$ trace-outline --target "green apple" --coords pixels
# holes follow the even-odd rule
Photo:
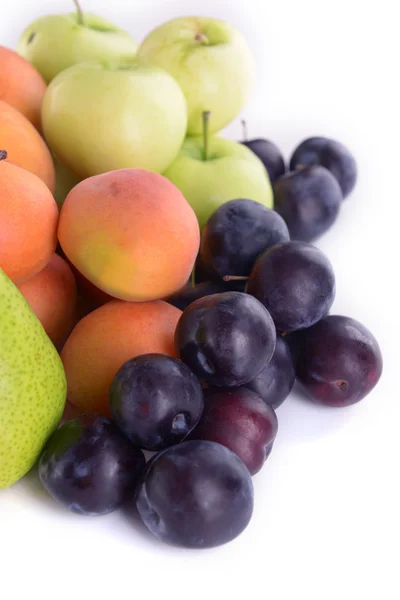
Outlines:
[[[0,368],[1,372],[0,389],[0,489],[7,487],[26,474],[38,459],[45,443],[60,422],[65,405],[67,388],[65,372],[59,354],[45,332],[41,324],[17,288],[0,268],[0,326],[2,334],[0,341]]]
[[[243,107],[252,88],[255,77],[255,66],[253,57],[245,39],[237,29],[226,22],[210,18],[190,17],[175,19],[160,26],[151,32],[138,48],[138,56],[149,64],[164,68],[178,81],[185,95],[188,105],[188,135],[199,135],[202,130],[201,118],[204,111],[209,110],[214,114],[210,132],[216,132],[220,130],[237,116]]]
[[[204,135],[186,138],[179,155],[164,173],[167,178],[178,187],[194,210],[198,219],[200,228],[203,228],[209,218],[220,205],[233,199],[242,198],[260,202],[269,208],[273,208],[273,194],[268,175],[262,162],[251,150],[239,143],[215,136],[208,139],[207,122],[207,112],[204,121]]]
[[[45,80],[49,82],[60,72],[73,65],[90,60],[105,60],[125,61],[133,58],[136,54],[137,44],[128,33],[117,27],[107,20],[92,14],[82,13],[78,4],[78,10],[75,14],[45,16],[35,21],[22,33],[16,50],[25,58],[41,73]]]
[[[69,192],[78,184],[80,180],[55,157],[53,157],[55,167],[56,181],[54,195],[56,202],[60,210]]]
[[[60,161],[80,179],[121,168],[140,168],[162,173],[176,157],[184,139],[187,125],[187,112],[185,98],[178,84],[167,72],[161,69],[141,64],[137,61],[127,64],[104,62],[100,63],[84,63],[71,67],[61,73],[50,83],[44,97],[42,109],[42,126],[45,137],[50,148]]]

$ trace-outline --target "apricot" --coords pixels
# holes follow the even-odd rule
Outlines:
[[[0,101],[0,149],[6,150],[8,155],[7,161],[25,169],[36,175],[43,180],[53,193],[55,184],[55,172],[53,160],[49,150],[45,142],[38,132],[26,117],[6,102]]]
[[[41,75],[30,63],[13,51],[0,45],[0,99],[6,102],[12,106],[25,116],[39,131],[41,127],[41,108],[43,97],[47,87],[45,82]]]
[[[110,295],[123,300],[146,301],[167,297],[185,284],[191,273],[199,248],[199,225],[194,212],[181,193],[174,185],[161,175],[138,169],[121,169],[89,178],[76,185],[66,198],[61,211],[58,234],[61,247],[74,266],[95,286]]]
[[[57,348],[61,346],[74,326],[76,320],[77,298],[77,287],[74,275],[66,262],[58,255],[54,254],[47,265],[37,274],[18,286],[19,289],[42,324],[47,334]]]
[[[85,317],[76,325],[61,351],[61,357],[66,371],[69,402],[85,412],[97,412],[109,416],[109,390],[114,377],[121,366],[129,359],[145,353],[161,353],[175,356],[174,335],[181,311],[163,301],[140,303],[125,302],[120,300],[112,300]]]
[[[55,250],[57,241],[58,208],[53,196],[43,181],[28,171],[1,159],[6,157],[6,153],[0,149],[0,266],[15,283],[20,283],[38,273],[49,261]]]

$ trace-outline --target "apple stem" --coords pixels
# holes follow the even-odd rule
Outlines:
[[[195,40],[198,42],[199,42],[204,45],[208,45],[209,43],[209,41],[207,37],[204,33],[200,32],[195,36]]]
[[[206,161],[208,160],[208,155],[209,129],[210,111],[204,111],[203,114],[203,160]]]
[[[77,17],[77,21],[79,25],[84,25],[84,17],[82,9],[79,3],[79,0],[73,0],[74,3],[76,7]]]
[[[7,157],[8,155],[6,150],[0,150],[0,161],[7,159]]]
[[[242,119],[241,121],[243,134],[243,139],[245,142],[248,141],[248,131],[247,124],[246,120]]]
[[[227,275],[223,277],[223,281],[229,282],[230,281],[244,281],[249,279],[249,277],[247,276],[239,276],[231,275]]]

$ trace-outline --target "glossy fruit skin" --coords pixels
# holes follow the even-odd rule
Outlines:
[[[222,281],[205,281],[192,286],[191,283],[186,284],[181,290],[170,296],[165,300],[170,304],[183,311],[196,300],[211,295],[227,291],[226,284]]]
[[[178,360],[162,354],[146,354],[127,361],[120,369],[116,375],[110,390],[110,400],[112,420],[134,445],[150,451],[159,451],[182,441],[197,424],[202,414],[204,405],[202,388],[196,377],[185,364]]]
[[[310,397],[315,401],[322,404],[335,407],[344,407],[360,401],[374,388],[381,376],[383,367],[382,355],[377,341],[368,329],[356,320],[347,317],[336,315],[329,315],[311,328],[297,333],[293,335],[296,352],[296,371],[298,379]]]
[[[253,391],[244,387],[235,388],[207,388],[204,393],[204,411],[200,421],[190,435],[190,439],[207,440],[219,443],[228,448],[242,460],[252,475],[260,471],[271,451],[278,429],[278,422],[274,410],[262,400],[260,396]]]
[[[224,387],[238,386],[256,377],[271,359],[275,348],[276,338],[275,328],[269,312],[257,301],[247,294],[239,292],[228,292],[202,298],[191,304],[183,313],[178,323],[175,334],[175,345],[181,359],[189,366],[199,379],[203,380],[209,384]]]
[[[290,170],[294,170],[300,165],[320,165],[328,169],[336,178],[341,188],[344,199],[351,193],[355,186],[357,178],[357,165],[355,159],[349,150],[342,144],[334,140],[324,137],[313,137],[305,140],[295,149],[290,161]]]
[[[218,546],[233,540],[245,529],[251,518],[253,510],[253,486],[250,474],[242,461],[226,447],[209,441],[186,441],[162,452],[149,463],[144,479],[137,491],[137,509],[143,521],[150,531],[164,542],[189,548],[208,548]]]
[[[321,319],[329,312],[335,296],[335,279],[332,265],[324,254],[317,248],[304,242],[294,241],[274,246],[259,257],[248,281],[247,292],[255,297],[266,306],[272,317],[279,332],[289,332],[310,327]]]
[[[278,147],[272,142],[263,138],[259,138],[240,142],[254,152],[263,163],[268,173],[271,183],[273,183],[285,173],[286,169],[283,157]]]
[[[290,348],[284,337],[278,335],[274,354],[271,360],[256,378],[243,385],[245,387],[257,393],[263,400],[266,403],[274,409],[278,408],[286,399],[292,390],[296,376],[294,359]]]
[[[278,180],[274,186],[275,210],[282,216],[288,227],[291,239],[310,242],[318,238],[332,226],[338,215],[343,198],[340,186],[330,171],[320,166],[309,166],[289,173]]]
[[[133,495],[140,476],[145,466],[145,459],[142,451],[134,446],[123,436],[112,422],[105,417],[93,415],[84,415],[62,425],[51,437],[41,456],[39,464],[39,477],[44,487],[52,497],[74,512],[86,515],[103,515],[118,508]]]
[[[222,278],[227,275],[249,276],[258,256],[267,249],[278,243],[289,241],[290,237],[288,229],[282,217],[272,210],[254,201],[245,199],[237,199],[226,203],[216,210],[207,223],[202,233],[200,248],[200,259],[204,267],[212,270]]]

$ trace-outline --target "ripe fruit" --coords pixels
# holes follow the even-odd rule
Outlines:
[[[260,302],[246,294],[238,292],[227,292],[202,298],[194,302],[185,310],[180,319],[175,334],[175,344],[181,358],[199,378],[212,385],[223,386],[237,386],[255,378],[270,360],[274,352],[276,340],[275,328],[270,315]]]
[[[245,464],[252,476],[261,469],[270,453],[278,430],[278,422],[274,410],[267,404],[254,392],[244,387],[237,388],[207,388],[204,393],[204,411],[199,423],[190,435],[191,439],[212,441],[224,445],[237,455]]]
[[[160,353],[174,356],[174,332],[181,313],[178,309],[162,301],[142,303],[131,303],[113,300],[88,315],[77,324],[65,344],[61,353],[68,381],[68,398],[71,403],[79,407],[82,411],[99,413],[110,416],[109,399],[109,391],[114,377],[121,366],[128,360],[138,355],[150,353]]]
[[[339,183],[344,198],[350,194],[356,184],[357,176],[357,165],[353,156],[345,146],[334,140],[323,137],[313,137],[303,141],[295,150],[290,161],[290,169],[294,170],[299,166],[316,165],[320,165],[331,171]]]
[[[45,82],[40,74],[26,60],[10,49],[0,46],[0,99],[12,106],[26,117],[39,131],[41,127],[41,106],[46,87]]]
[[[46,185],[37,177],[29,172],[1,159],[6,153],[0,152],[0,219],[1,224],[0,237],[0,266],[14,282],[19,283],[35,275],[47,264],[56,248],[56,231],[58,219],[58,210],[55,200]]]
[[[259,300],[269,311],[279,332],[289,332],[309,327],[317,322],[329,312],[335,296],[335,279],[332,265],[324,254],[314,246],[303,242],[295,241],[279,244],[271,248],[259,257],[248,281],[247,292]]]
[[[176,157],[186,134],[187,114],[185,98],[176,81],[163,70],[141,64],[137,61],[121,64],[109,60],[101,63],[84,63],[73,66],[59,74],[49,85],[44,98],[42,112],[43,131],[50,148],[60,161],[80,179],[122,168],[137,168],[162,173]]]
[[[278,335],[276,341],[276,346],[274,354],[271,360],[268,364],[259,374],[256,378],[244,384],[245,387],[255,392],[269,405],[274,409],[280,406],[289,395],[294,385],[296,375],[294,361],[289,345],[282,336]]]
[[[113,381],[110,392],[111,413],[114,422],[133,444],[150,451],[161,450],[182,441],[196,425],[203,411],[203,392],[200,384],[189,368],[180,361],[162,354],[145,354],[129,360],[120,368]]]
[[[44,487],[53,498],[74,512],[86,515],[102,515],[112,512],[133,496],[137,483],[145,465],[145,458],[141,450],[133,446],[119,431],[112,422],[102,416],[86,415],[67,422],[52,435],[41,456],[39,466],[39,477]]]
[[[277,213],[258,203],[251,200],[237,199],[226,203],[218,208],[208,221],[202,233],[200,249],[200,259],[204,267],[213,271],[222,278],[227,275],[249,276],[256,260],[261,253],[275,244],[288,241],[290,239],[287,227],[282,218]]]
[[[96,286],[110,295],[127,300],[144,301],[166,297],[184,285],[189,277],[195,261],[199,246],[199,227],[193,211],[177,188],[162,176],[142,170],[125,169],[90,178],[77,185],[68,196],[62,208],[58,233],[61,246],[69,259],[80,272]]]
[[[330,228],[337,218],[343,198],[339,184],[333,175],[325,167],[315,166],[301,168],[282,177],[274,184],[274,193],[275,209],[284,219],[288,227],[291,239],[309,242],[315,240]]]
[[[138,53],[139,58],[147,63],[165,69],[179,84],[185,95],[188,107],[188,135],[201,134],[201,119],[203,111],[213,111],[212,132],[219,131],[237,116],[245,103],[253,85],[255,77],[255,69],[254,60],[246,41],[240,32],[230,24],[216,19],[197,17],[188,17],[175,19],[163,24],[152,31],[139,46]]]
[[[35,316],[20,293],[4,272],[0,268],[0,328],[1,332],[0,349],[1,382],[0,389],[0,489],[7,487],[25,475],[36,462],[48,438],[58,425],[64,410],[66,395],[66,384],[64,371],[58,354]]]
[[[107,20],[92,14],[83,13],[79,9],[76,13],[60,15],[49,15],[38,19],[29,25],[22,34],[18,43],[18,52],[33,64],[43,76],[48,83],[58,74],[71,66],[82,62],[111,60],[122,61],[132,59],[136,53],[137,45],[130,35]]]
[[[247,198],[258,202],[272,209],[273,203],[273,195],[268,176],[261,161],[247,148],[238,143],[215,136],[208,139],[206,126],[204,136],[186,138],[178,155],[163,174],[179,188],[196,213],[201,230],[217,208],[226,202],[236,198]]]
[[[138,486],[137,501],[137,509],[144,523],[153,534],[165,542],[191,548],[204,548],[217,546],[233,540],[247,527],[253,512],[253,486],[250,474],[241,460],[225,446],[208,441],[187,441],[161,452],[148,465],[143,482]]]
[[[203,297],[227,291],[226,286],[224,282],[218,282],[210,281],[200,283],[193,286],[191,283],[186,284],[182,289],[167,298],[166,301],[170,304],[183,311],[196,300]]]
[[[273,183],[282,176],[284,175],[286,169],[283,157],[277,146],[272,142],[264,138],[260,138],[249,140],[247,138],[247,126],[245,121],[242,121],[244,132],[244,139],[241,143],[250,149],[263,163],[268,173],[271,183]]]
[[[339,407],[347,406],[360,401],[375,387],[382,373],[382,356],[378,343],[370,331],[357,321],[343,316],[331,315],[326,317],[309,329],[297,333],[293,335],[296,352],[296,373],[298,379],[306,391],[313,400],[322,404]]]
[[[42,324],[46,332],[56,347],[60,347],[72,329],[76,319],[77,293],[75,278],[68,264],[58,255],[54,254],[47,265],[37,274],[18,286],[19,289]]]

